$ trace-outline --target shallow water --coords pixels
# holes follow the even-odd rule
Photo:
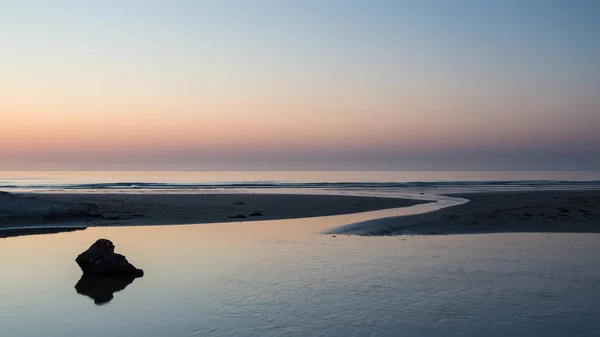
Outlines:
[[[93,228],[78,232],[0,239],[0,259],[3,269],[0,286],[0,336],[39,336],[316,336],[597,336],[600,317],[600,247],[598,235],[551,234],[509,234],[421,237],[356,237],[319,234],[332,227],[379,216],[388,211],[320,218],[239,223],[161,227]],[[99,306],[89,297],[79,294],[73,289],[82,274],[73,259],[99,237],[110,238],[128,259],[146,272],[144,277],[135,280],[106,304]]]

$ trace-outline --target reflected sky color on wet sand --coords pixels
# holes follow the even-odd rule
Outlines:
[[[8,336],[38,337],[41,330],[50,335],[70,336],[157,336],[323,336],[327,335],[414,336],[461,336],[484,333],[488,336],[529,336],[534,333],[546,336],[593,335],[596,331],[598,291],[597,235],[553,234],[509,234],[407,238],[389,237],[333,237],[318,233],[336,225],[356,221],[365,215],[343,216],[296,220],[167,227],[119,228],[95,228],[72,233],[2,239],[0,254],[4,268],[11,271],[0,280],[2,332]],[[146,271],[146,275],[115,294],[111,302],[99,307],[88,297],[78,294],[73,287],[82,275],[73,258],[98,237],[110,238],[130,261]]]

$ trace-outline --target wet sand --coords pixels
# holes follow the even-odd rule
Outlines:
[[[0,228],[20,228],[11,232],[2,230],[0,237],[58,232],[65,226],[83,228],[93,226],[130,226],[217,223],[302,218],[355,213],[410,206],[427,202],[417,200],[371,197],[327,195],[233,194],[23,194],[19,195],[0,193]],[[475,193],[454,195],[452,197],[468,199],[468,203],[423,214],[398,217],[373,219],[332,229],[325,232],[331,234],[379,235],[431,235],[527,232],[556,233],[600,233],[600,190],[584,191],[542,191]]]
[[[88,226],[108,226],[115,225],[124,226],[214,223],[301,218],[354,213],[409,206],[424,203],[424,201],[390,198],[328,195],[237,194],[23,194],[17,195],[4,193],[0,202],[0,228],[38,226],[58,227],[73,224]]]
[[[600,233],[600,190],[588,191],[541,191],[476,193],[452,195],[454,197],[469,199],[468,203],[425,214],[370,220],[333,229],[329,234],[386,235],[426,235],[473,234],[524,232],[559,233]]]
[[[0,257],[4,271],[0,289],[0,316],[2,336],[123,337],[205,336],[235,337],[296,336],[299,330],[306,336],[412,336],[445,337],[451,336],[530,337],[596,336],[600,314],[600,254],[599,235],[577,234],[550,235],[532,234],[460,235],[431,236],[408,239],[401,237],[369,237],[321,235],[322,230],[394,212],[385,210],[372,213],[305,219],[207,225],[132,227],[97,227],[69,233],[0,239]],[[92,299],[76,292],[82,272],[73,259],[98,238],[109,238],[133,264],[148,272],[114,295],[114,300],[98,308]],[[116,289],[114,284],[92,285],[94,289]],[[426,203],[414,207],[427,208]]]

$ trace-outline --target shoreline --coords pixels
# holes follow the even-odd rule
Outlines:
[[[5,238],[21,236],[32,235],[41,235],[56,234],[66,232],[71,232],[83,230],[87,229],[87,227],[72,225],[74,226],[56,227],[38,227],[34,226],[28,227],[2,228],[0,228],[0,239]]]
[[[468,199],[467,203],[448,207],[427,213],[405,216],[374,219],[338,227],[325,232],[329,234],[338,234],[372,236],[427,235],[521,233],[600,233],[600,190],[549,190],[547,191],[477,192],[446,195],[452,197]]]
[[[405,207],[432,202],[430,201],[384,197],[307,194],[55,194],[37,193],[17,194],[1,193],[0,198],[0,236],[5,235],[7,230],[23,233],[30,231],[34,234],[45,231],[59,231],[105,226],[138,226],[199,224],[292,219],[339,215]]]
[[[435,200],[421,200],[384,196],[365,196],[310,194],[53,194],[38,193],[18,194],[0,193],[0,198],[10,196],[14,204],[23,203],[20,216],[8,215],[0,206],[0,237],[34,234],[56,233],[65,231],[82,230],[88,227],[174,225],[281,220],[352,214],[380,210],[403,208],[420,204],[435,203]],[[325,234],[336,235],[340,234],[370,236],[476,234],[484,234],[516,232],[563,233],[600,233],[600,190],[553,190],[476,192],[444,195],[453,198],[466,199],[466,203],[454,205],[440,205],[440,209],[419,214],[372,219],[323,230]],[[47,210],[48,214],[33,219],[27,206],[29,202],[36,206],[32,211]]]

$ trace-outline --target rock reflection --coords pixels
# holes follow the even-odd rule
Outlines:
[[[77,293],[88,296],[93,299],[96,305],[102,305],[110,302],[113,298],[113,294],[123,290],[134,281],[138,277],[130,275],[92,276],[83,275],[75,286]]]

